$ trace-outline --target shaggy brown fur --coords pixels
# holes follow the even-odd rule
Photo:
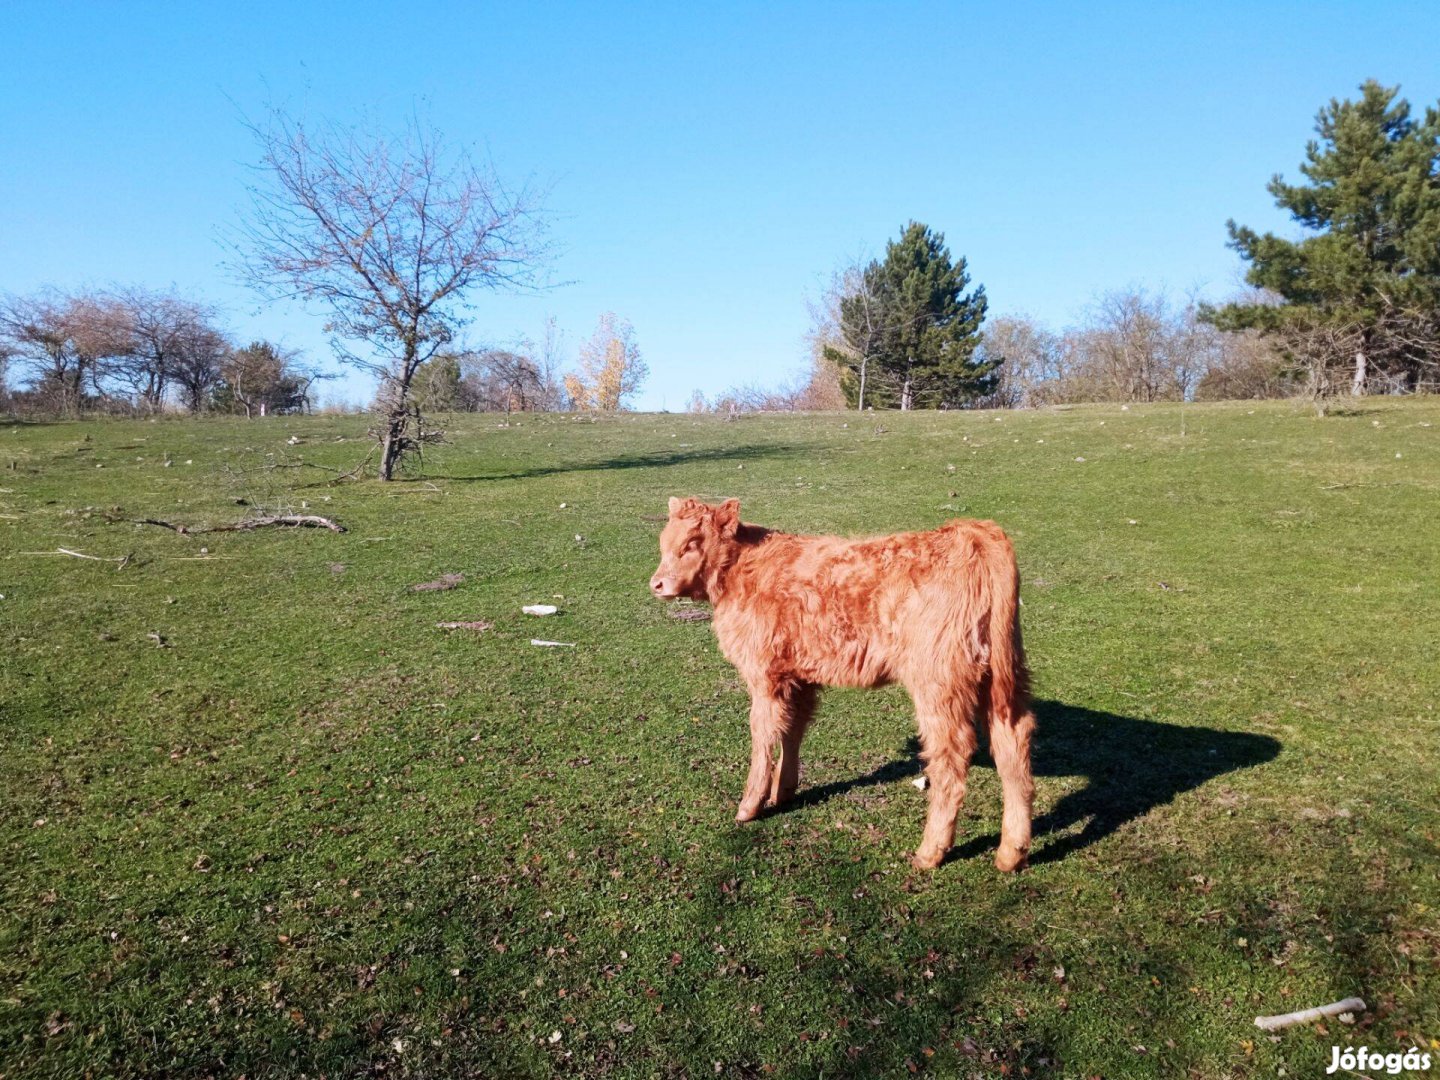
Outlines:
[[[926,869],[938,866],[951,848],[981,713],[988,719],[990,748],[1003,785],[1004,815],[996,866],[1008,872],[1024,865],[1030,843],[1033,790],[1029,747],[1035,724],[1028,701],[1028,681],[1018,617],[1018,573],[1012,545],[994,522],[955,520],[935,530],[867,539],[790,535],[739,522],[737,500],[717,506],[673,498],[660,540],[661,560],[650,587],[658,597],[709,600],[714,606],[713,625],[722,651],[751,689],[752,764],[736,820],[749,822],[766,805],[782,805],[797,789],[800,747],[822,686],[871,687],[900,682],[914,699],[930,791],[928,821],[913,863]]]

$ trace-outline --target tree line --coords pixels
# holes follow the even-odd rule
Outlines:
[[[377,389],[371,404],[381,479],[392,479],[402,462],[442,437],[424,412],[458,408],[616,410],[630,403],[647,373],[631,324],[608,313],[580,349],[577,370],[560,371],[553,331],[542,348],[478,349],[466,346],[467,313],[477,292],[535,288],[547,258],[544,220],[532,191],[505,186],[489,167],[446,149],[437,135],[414,120],[399,134],[364,138],[338,124],[310,128],[279,111],[252,128],[261,156],[249,211],[230,237],[229,272],[268,300],[300,302],[325,316],[331,347],[340,363],[374,377]],[[6,391],[12,366],[21,378],[8,404],[70,417],[89,411],[157,411],[167,406],[261,415],[309,407],[311,384],[328,375],[298,365],[297,357],[262,341],[235,349],[218,328],[216,311],[180,295],[135,289],[66,294],[50,291],[6,299],[0,312],[0,391]]]
[[[0,301],[0,394],[11,409],[70,418],[89,412],[152,414],[175,405],[190,411],[253,414],[308,411],[313,405],[312,389],[321,372],[301,364],[295,354],[263,340],[238,347],[220,327],[215,309],[176,293],[131,286],[66,293],[49,290]],[[7,376],[14,374],[21,388],[11,391]]]
[[[1310,396],[1320,411],[1337,394],[1433,392],[1440,387],[1440,109],[1430,108],[1419,118],[1397,91],[1370,80],[1355,100],[1333,100],[1320,111],[1300,169],[1304,183],[1274,176],[1267,189],[1304,235],[1290,240],[1228,222],[1230,245],[1247,265],[1248,291],[1221,305],[1180,301],[1137,287],[1107,293],[1073,326],[1055,331],[1025,314],[989,319],[984,287],[972,284],[965,258],[952,256],[941,233],[912,220],[879,258],[841,268],[812,309],[810,373],[780,388],[740,387],[709,399],[697,391],[693,411],[828,407],[839,398],[851,409],[1025,407],[1058,403]]]
[[[1151,401],[1310,394],[1320,408],[1335,394],[1432,392],[1440,380],[1440,108],[1416,116],[1397,90],[1369,81],[1357,100],[1333,100],[1321,111],[1296,184],[1275,176],[1268,189],[1303,234],[1291,240],[1229,222],[1230,244],[1246,264],[1250,291],[1224,304],[1180,303],[1137,287],[1107,294],[1074,326],[1056,331],[1020,314],[992,317],[985,290],[938,230],[912,220],[878,257],[841,269],[812,310],[811,369],[787,384],[694,395],[691,410],[1022,407],[1074,401]],[[308,127],[279,112],[252,129],[261,154],[249,210],[231,237],[231,273],[270,300],[298,301],[324,316],[336,358],[375,379],[374,426],[382,480],[439,434],[424,414],[454,410],[618,410],[631,404],[648,372],[629,322],[606,313],[567,370],[553,325],[543,341],[492,349],[467,345],[471,305],[479,292],[541,290],[550,251],[538,193],[504,185],[489,166],[448,149],[416,120],[397,136],[362,137],[342,126]],[[117,289],[8,298],[0,306],[0,393],[20,374],[9,404],[71,417],[92,409],[151,412],[170,406],[253,415],[308,409],[319,371],[266,341],[237,348],[219,328],[215,310],[171,291]]]
[[[151,415],[170,409],[254,417],[315,411],[317,383],[335,376],[303,362],[299,353],[261,339],[239,347],[222,328],[215,308],[174,293],[131,287],[60,294],[52,289],[0,301],[0,406],[21,413],[69,418],[90,414]],[[560,334],[552,319],[541,344],[523,338],[509,346],[449,350],[438,354],[416,371],[411,391],[418,405],[431,412],[615,411],[627,406],[648,375],[631,323],[613,313],[604,313],[592,335],[580,345],[577,366],[568,371]]]
[[[594,332],[579,347],[576,367],[568,367],[560,334],[553,319],[548,322],[543,340],[539,343],[523,338],[513,345],[442,353],[419,370],[409,392],[423,412],[614,412],[627,407],[649,374],[630,322],[614,313],[603,313]]]

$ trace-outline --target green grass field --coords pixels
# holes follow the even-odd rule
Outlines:
[[[349,466],[365,452],[363,418],[112,422],[0,427],[0,834],[0,1077],[45,1076],[1023,1076],[1322,1076],[1333,1046],[1440,1047],[1440,605],[1440,401],[1373,401],[1320,421],[1298,404],[1079,408],[1059,412],[710,418],[674,416],[459,418],[417,481],[308,486],[327,473],[262,467],[265,461]],[[731,821],[748,763],[747,700],[704,623],[676,621],[646,592],[666,497],[740,497],[745,518],[794,531],[881,532],[930,527],[954,515],[997,519],[1015,538],[1025,579],[1023,617],[1038,699],[1036,842],[1031,869],[1011,878],[993,870],[1001,798],[989,760],[977,762],[956,855],[934,874],[909,868],[924,814],[909,702],[900,690],[829,693],[806,754],[794,807],[741,828]],[[189,537],[113,519],[234,522],[237,501],[333,515],[349,532],[273,530]],[[1265,1036],[1252,1019],[1352,995],[1371,1005],[1352,1028],[1336,1021]],[[438,620],[492,621],[485,633],[437,630]],[[448,572],[465,575],[450,591],[408,590]],[[534,601],[559,605],[547,620],[520,614]],[[54,555],[62,547],[128,564]]]

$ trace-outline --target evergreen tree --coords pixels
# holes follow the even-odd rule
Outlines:
[[[1207,316],[1226,329],[1258,328],[1281,339],[1299,365],[1310,370],[1314,392],[1323,394],[1335,367],[1347,368],[1352,392],[1363,393],[1368,379],[1385,376],[1392,386],[1411,389],[1440,366],[1440,111],[1430,108],[1419,122],[1397,90],[1370,80],[1362,85],[1360,100],[1331,101],[1317,116],[1315,134],[1300,170],[1308,183],[1290,184],[1277,174],[1268,185],[1269,193],[1311,235],[1292,241],[1228,222],[1231,246],[1250,264],[1246,280],[1279,296],[1280,304],[1241,303],[1207,311]]]
[[[262,416],[303,411],[310,380],[301,378],[293,367],[293,357],[267,341],[256,341],[243,348],[231,350],[220,363],[220,378],[211,393],[211,408],[221,412],[243,412],[247,417]]]
[[[912,221],[897,240],[888,243],[884,260],[871,261],[840,302],[840,335],[844,348],[826,348],[826,355],[842,367],[842,387],[855,405],[902,409],[956,407],[971,404],[994,390],[998,362],[975,358],[987,305],[983,285],[966,294],[970,282],[964,257],[953,260],[941,233]],[[864,401],[858,400],[863,384]]]
[[[411,394],[424,412],[447,412],[456,410],[460,406],[462,373],[459,358],[452,353],[443,353],[431,358],[417,369],[411,387]]]

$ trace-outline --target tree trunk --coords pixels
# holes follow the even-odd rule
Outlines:
[[[380,480],[394,480],[405,452],[405,446],[410,426],[410,413],[407,405],[390,405],[384,413],[383,430],[380,434],[380,463],[379,476]]]
[[[1365,392],[1367,373],[1367,359],[1365,354],[1363,350],[1355,352],[1355,367],[1351,390],[1352,396],[1362,396]]]
[[[864,412],[864,402],[865,398],[868,358],[862,358],[860,369],[860,378],[857,411]]]
[[[399,416],[392,414],[386,417],[384,430],[381,440],[381,457],[378,469],[378,479],[382,481],[391,481],[394,477],[400,454],[403,436],[404,420],[403,414]]]

